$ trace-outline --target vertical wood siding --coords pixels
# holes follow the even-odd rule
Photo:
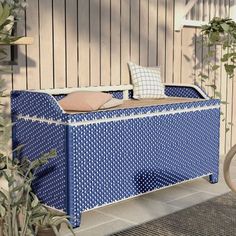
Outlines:
[[[236,100],[236,82],[226,78],[223,68],[217,72],[209,75],[210,79],[206,82],[201,82],[198,76],[200,72],[208,73],[208,68],[202,63],[205,52],[196,41],[200,40],[200,29],[185,27],[179,32],[174,32],[174,22],[175,10],[178,6],[177,0],[50,0],[31,0],[25,18],[18,28],[20,34],[33,36],[35,40],[34,45],[26,47],[19,46],[19,66],[14,67],[14,76],[7,75],[11,84],[7,88],[19,89],[60,88],[69,87],[130,84],[127,62],[131,61],[146,66],[161,66],[163,81],[170,83],[189,83],[198,82],[212,97],[215,93],[209,88],[208,84],[215,83],[222,94],[222,99],[228,102],[229,106],[221,106],[224,114],[221,131],[221,153],[226,152],[236,141],[236,104],[232,102]],[[228,16],[230,9],[230,0],[199,0],[187,16],[187,19],[207,21],[214,16]],[[220,48],[217,53],[222,53]]]

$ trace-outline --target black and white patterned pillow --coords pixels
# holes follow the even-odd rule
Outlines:
[[[149,67],[143,67],[135,64],[131,62],[128,63],[130,69],[131,77],[133,85],[133,98],[138,99],[147,98],[145,99],[158,98],[165,98],[167,97],[164,92],[165,92],[165,88],[161,80],[160,68],[159,67],[153,68]]]

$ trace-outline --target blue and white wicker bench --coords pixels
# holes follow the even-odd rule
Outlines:
[[[166,89],[167,96],[197,98],[193,101],[134,107],[75,114],[68,114],[63,111],[57,102],[64,94],[78,89],[39,91],[12,91],[12,118],[15,123],[13,130],[13,147],[21,144],[25,145],[22,155],[26,155],[33,159],[39,155],[53,149],[57,149],[58,157],[52,160],[38,172],[38,178],[34,184],[34,188],[41,200],[54,207],[65,210],[72,218],[73,227],[80,226],[80,218],[83,211],[125,199],[186,181],[205,176],[209,176],[211,182],[215,183],[218,179],[220,109],[219,100],[209,98],[197,87],[189,85],[173,86],[168,85]],[[115,97],[130,96],[128,85],[124,91],[113,92]],[[116,90],[124,88],[117,87]]]

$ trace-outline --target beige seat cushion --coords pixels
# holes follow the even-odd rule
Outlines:
[[[86,92],[80,91],[82,92],[74,92],[69,94],[65,97],[59,101],[59,105],[66,111],[71,111],[82,112],[98,110],[99,108],[112,99],[112,95],[108,93],[96,92]]]

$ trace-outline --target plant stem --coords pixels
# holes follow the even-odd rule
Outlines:
[[[25,232],[27,228],[28,220],[27,212],[28,208],[29,193],[29,190],[27,190],[26,200],[25,211],[24,219],[22,227],[22,231],[21,236],[25,236]]]
[[[11,201],[10,197],[11,193],[9,189],[9,193],[8,200],[9,198],[7,207],[8,211],[8,233],[9,235],[7,236],[13,236],[12,231],[12,222],[11,218],[12,220],[11,213]]]
[[[30,187],[32,183],[32,180],[31,180],[27,183],[28,187],[26,195],[26,202],[25,211],[25,215],[23,223],[23,228],[21,236],[25,236],[26,231],[27,229],[29,217],[27,214],[28,208],[29,195],[30,191]]]
[[[14,236],[19,236],[18,226],[17,215],[17,209],[15,206],[12,210],[13,214],[12,212],[12,222],[13,220],[12,225],[14,224]]]

